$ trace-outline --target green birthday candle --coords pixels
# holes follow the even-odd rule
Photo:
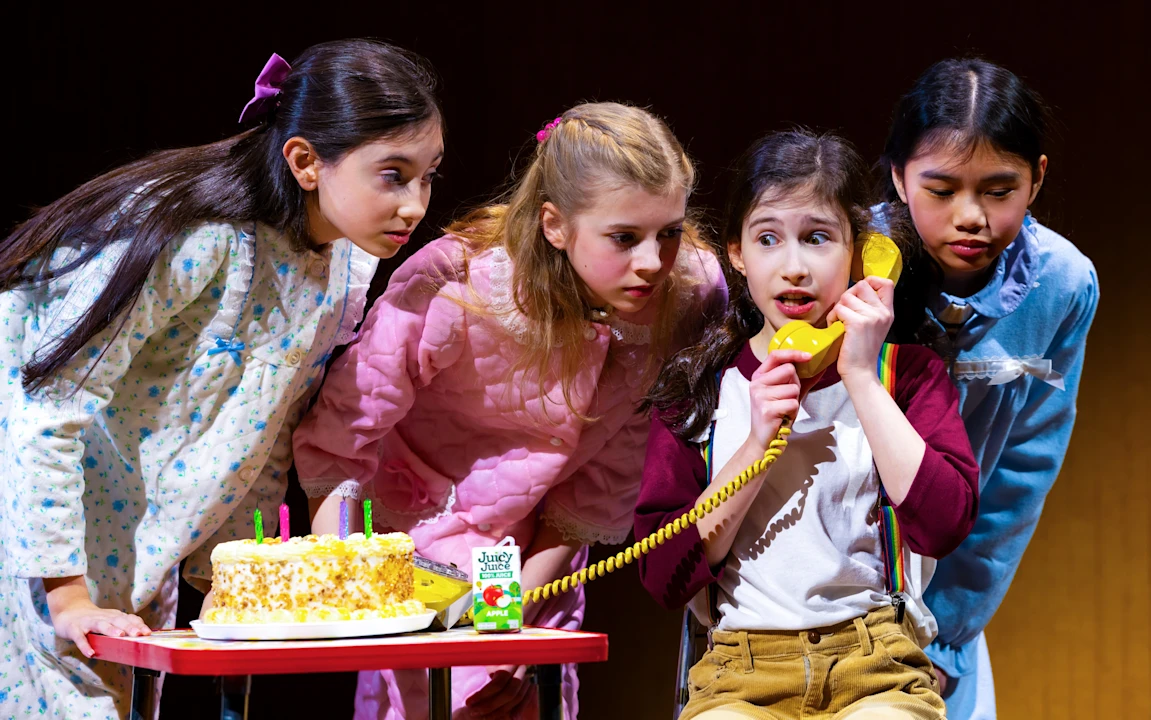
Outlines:
[[[262,544],[264,537],[261,511],[257,508],[254,512],[254,520],[256,540],[258,544]]]
[[[370,538],[372,534],[372,522],[371,499],[365,499],[363,504],[364,522],[364,532],[365,538]]]

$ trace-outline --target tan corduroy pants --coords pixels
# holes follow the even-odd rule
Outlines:
[[[913,639],[909,617],[898,625],[893,608],[887,607],[861,618],[825,628],[799,632],[712,632],[713,648],[690,670],[690,698],[679,720],[740,720],[747,718],[767,720],[936,720],[946,716],[931,663]]]

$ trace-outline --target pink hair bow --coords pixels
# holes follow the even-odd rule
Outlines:
[[[275,99],[281,92],[280,87],[288,75],[291,68],[287,62],[274,52],[255,81],[255,95],[245,106],[239,119],[240,123],[261,117],[269,112],[275,105]]]

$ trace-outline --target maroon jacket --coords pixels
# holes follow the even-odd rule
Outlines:
[[[907,497],[895,510],[905,543],[916,553],[938,559],[955,549],[970,532],[978,512],[978,469],[958,408],[958,394],[941,359],[931,350],[915,345],[899,345],[896,363],[895,401],[926,444],[925,454]],[[699,446],[672,435],[657,411],[652,419],[641,488],[634,519],[635,536],[641,539],[691,509],[707,485],[706,468]],[[707,564],[699,531],[693,525],[638,560],[641,581],[653,597],[666,608],[680,608],[701,589],[719,578],[724,566],[713,568]],[[760,364],[747,343],[733,364],[749,380]],[[815,388],[822,388],[841,381],[834,367],[830,368]]]

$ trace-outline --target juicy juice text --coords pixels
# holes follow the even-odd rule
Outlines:
[[[520,548],[512,544],[512,538],[506,538],[494,547],[478,547],[472,549],[473,578],[473,624],[477,631],[484,632],[519,632],[523,623],[523,604],[521,578]]]

